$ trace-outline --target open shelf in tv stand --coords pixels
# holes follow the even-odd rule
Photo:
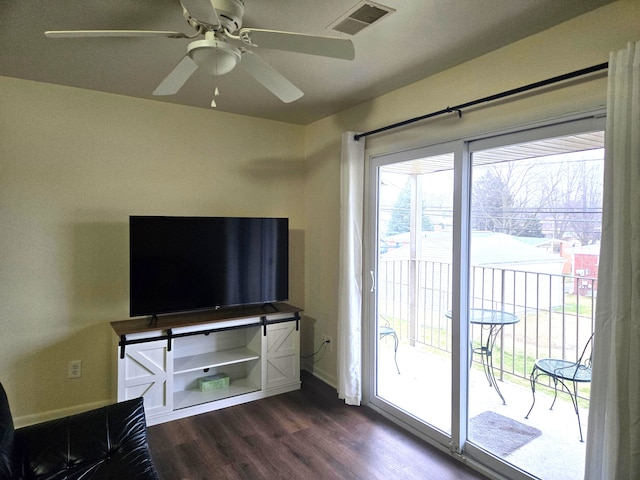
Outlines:
[[[300,308],[287,304],[279,303],[267,308],[252,306],[202,312],[160,316],[152,325],[147,318],[135,318],[111,323],[118,338],[118,402],[143,395],[148,425],[152,425],[262,398],[300,388],[299,365],[299,334]],[[201,393],[196,379],[223,372],[229,376],[229,387]]]

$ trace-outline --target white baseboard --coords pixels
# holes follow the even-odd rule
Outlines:
[[[315,377],[337,390],[337,381],[334,377],[329,375],[322,369],[315,367],[309,368],[305,367],[303,369]]]
[[[99,408],[115,403],[115,400],[111,401],[102,401],[79,405],[62,409],[49,411],[36,414],[28,415],[14,418],[13,420],[15,428],[19,428],[48,421],[53,420]]]

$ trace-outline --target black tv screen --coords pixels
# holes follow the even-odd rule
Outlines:
[[[129,224],[130,238],[130,316],[151,315],[243,305],[271,303],[288,300],[288,218],[208,217],[131,216]]]

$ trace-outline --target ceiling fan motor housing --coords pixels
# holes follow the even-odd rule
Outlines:
[[[242,24],[242,19],[245,9],[244,2],[241,0],[210,0],[213,7],[219,19],[221,25],[227,30],[232,33],[241,28]]]

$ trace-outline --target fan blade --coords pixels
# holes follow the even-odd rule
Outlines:
[[[166,76],[154,91],[153,95],[161,96],[166,95],[172,95],[178,92],[190,77],[197,69],[197,64],[186,54],[172,71]]]
[[[210,0],[180,0],[180,3],[183,9],[187,11],[188,15],[200,22],[212,25],[218,25],[219,23],[216,12]]]
[[[303,96],[303,92],[257,55],[250,51],[243,51],[240,64],[247,72],[276,96],[285,103],[293,102]]]
[[[349,60],[355,59],[355,51],[352,40],[295,33],[249,28],[242,28],[239,33],[239,37],[247,44],[264,48],[282,50],[328,57]]]
[[[71,38],[94,37],[158,37],[181,38],[189,38],[185,33],[168,31],[153,31],[131,30],[76,30],[74,31],[46,31],[45,36],[52,38]]]

